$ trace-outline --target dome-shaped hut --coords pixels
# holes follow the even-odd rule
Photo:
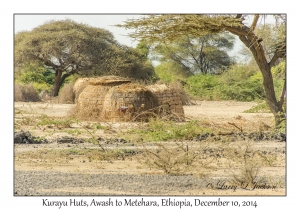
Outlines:
[[[76,111],[76,115],[81,118],[84,119],[89,119],[102,120],[102,116],[103,104],[105,97],[108,91],[113,87],[122,84],[127,83],[131,83],[130,79],[114,76],[108,76],[104,77],[89,79],[88,84],[80,94],[78,98]]]
[[[178,94],[175,90],[175,89],[168,86],[164,84],[156,84],[154,85],[150,85],[145,88],[149,89],[151,91],[157,101],[159,107],[158,111],[158,115],[162,116],[160,117],[167,116],[171,116],[173,115],[176,120],[180,120],[184,121],[185,119],[183,105],[179,95]]]
[[[80,94],[88,84],[88,82],[93,78],[81,78],[77,79],[73,86],[73,92],[75,96],[75,103],[77,103],[78,98]]]
[[[108,91],[105,97],[104,102],[102,116],[104,120],[115,122],[120,121],[132,121],[141,120],[146,121],[150,117],[156,116],[155,112],[147,111],[154,108],[158,106],[157,102],[151,91],[146,88],[142,86],[137,84],[130,83],[128,84],[124,84],[113,87]]]

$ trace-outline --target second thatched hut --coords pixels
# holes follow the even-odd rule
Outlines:
[[[181,99],[179,95],[174,88],[172,88],[165,84],[154,84],[156,85],[152,85],[145,87],[151,91],[157,101],[159,107],[158,112],[159,115],[163,117],[164,116],[168,116],[181,121],[184,121],[185,115],[184,117],[184,112],[183,105]]]

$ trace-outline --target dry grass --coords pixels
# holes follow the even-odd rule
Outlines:
[[[144,146],[143,153],[143,157],[140,161],[145,164],[149,167],[161,170],[165,173],[170,175],[174,175],[191,174],[198,176],[203,176],[206,171],[206,176],[212,167],[211,163],[215,162],[215,157],[208,156],[205,152],[208,148],[208,143],[197,143],[177,142],[173,145],[161,143],[155,143],[157,149],[153,150],[148,149],[147,146]]]
[[[52,99],[52,94],[46,90],[45,90],[41,91],[41,93],[39,95],[42,101],[43,100],[44,101],[48,101]]]
[[[34,102],[40,101],[42,101],[41,100],[36,90],[34,88],[32,83],[23,85],[17,84],[15,82],[14,97],[14,101]]]
[[[103,76],[105,77],[94,78],[90,80],[89,80],[88,84],[93,85],[98,85],[113,84],[115,85],[127,83],[131,83],[132,81],[131,79],[123,78],[124,77],[112,76]]]
[[[39,160],[41,162],[55,163],[62,162],[69,163],[67,162],[71,160],[77,158],[84,159],[90,162],[96,162],[107,161],[111,162],[117,160],[125,160],[125,158],[129,157],[135,154],[131,151],[119,149],[107,150],[103,151],[100,147],[99,149],[95,148],[91,149],[83,148],[70,148],[68,149],[43,149],[34,151],[26,152],[21,153],[16,156],[16,160],[23,159]]]
[[[254,149],[254,141],[247,140],[249,141],[241,142],[235,147],[227,147],[226,152],[227,159],[229,163],[229,169],[230,167],[232,177],[231,182],[238,185],[242,186],[246,184],[250,187],[253,187],[257,183],[262,182],[263,178],[260,173],[263,167],[266,166],[275,165],[274,162],[273,156],[268,155],[264,154],[260,151],[258,149]]]
[[[183,88],[182,84],[179,82],[175,82],[171,84],[170,85],[170,86],[177,94],[180,98],[182,102],[183,105],[193,105],[197,104],[193,99]]]
[[[14,86],[14,101],[25,101],[25,98],[22,91],[22,87],[20,85],[16,84]]]
[[[73,91],[73,89],[74,83],[69,83],[67,84],[66,84],[62,87],[60,91],[59,90],[58,102],[64,104],[73,104],[75,101],[75,95]]]

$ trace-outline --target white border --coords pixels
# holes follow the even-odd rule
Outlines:
[[[287,67],[288,65],[287,78],[288,119],[287,140],[288,165],[287,170],[288,178],[287,193],[287,197],[221,197],[221,199],[237,200],[241,202],[243,200],[255,200],[259,203],[257,209],[266,209],[290,207],[295,210],[299,205],[298,192],[299,188],[299,160],[298,152],[299,139],[297,135],[299,128],[299,77],[299,64],[295,62],[299,61],[299,46],[298,42],[299,36],[298,28],[299,17],[296,4],[286,2],[270,0],[249,2],[237,0],[231,1],[191,1],[187,0],[183,1],[163,1],[159,0],[145,1],[105,1],[82,1],[84,2],[54,0],[47,2],[43,2],[35,0],[20,1],[6,1],[1,7],[1,31],[0,35],[1,45],[1,64],[5,63],[1,67],[2,78],[0,83],[2,92],[1,109],[1,131],[5,131],[1,139],[1,146],[0,161],[1,165],[0,198],[0,209],[15,209],[22,208],[34,210],[47,209],[42,207],[42,197],[13,197],[13,190],[13,96],[13,14],[16,13],[117,13],[225,13],[254,13],[287,13],[288,20]],[[203,197],[204,200],[215,200],[217,197]],[[53,197],[52,199],[61,200],[70,198]],[[152,197],[150,198],[160,200],[162,197]],[[187,197],[187,199],[193,199],[193,197]],[[124,207],[121,209],[133,209]],[[208,209],[215,209],[211,207]]]

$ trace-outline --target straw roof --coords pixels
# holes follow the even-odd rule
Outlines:
[[[131,81],[130,79],[116,76],[103,76],[105,77],[94,78],[90,80],[89,80],[88,84],[91,85],[98,85],[115,84],[113,83],[117,84],[130,83]]]

